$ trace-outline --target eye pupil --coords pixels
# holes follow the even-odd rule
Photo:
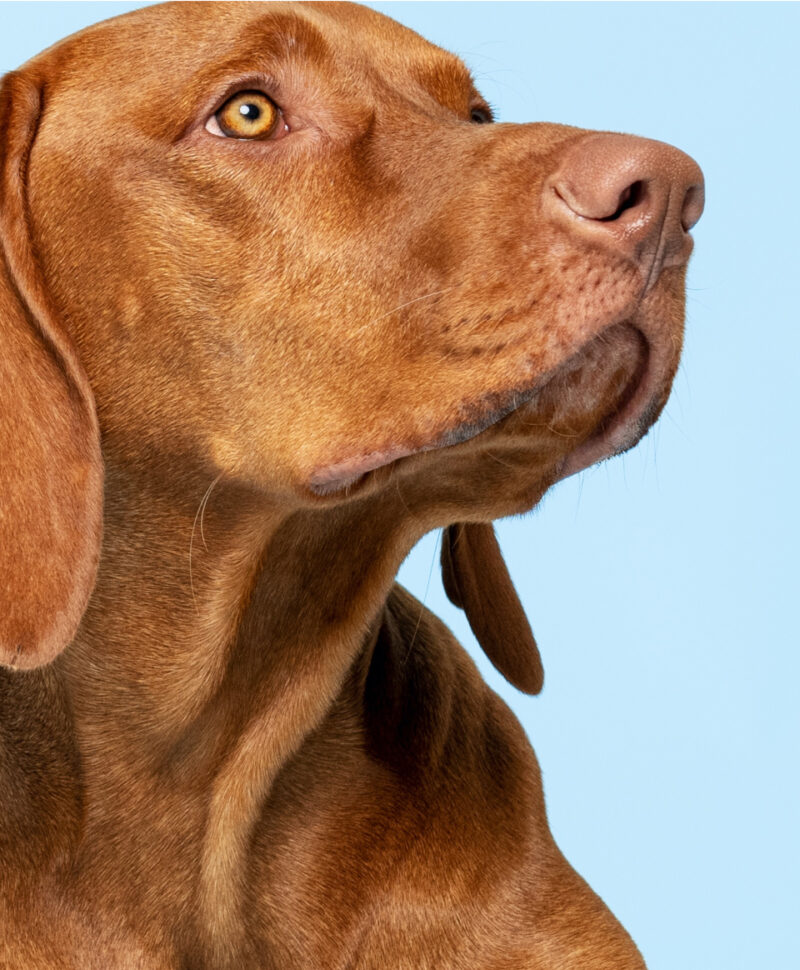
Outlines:
[[[262,111],[258,106],[252,103],[245,103],[239,106],[239,112],[241,116],[250,121],[256,121],[261,117]]]

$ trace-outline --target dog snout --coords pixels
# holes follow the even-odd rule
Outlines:
[[[679,265],[687,261],[692,249],[690,231],[702,214],[704,203],[704,180],[699,166],[686,154],[667,144],[633,136],[600,133],[586,136],[570,147],[546,189],[545,198],[551,214],[572,235],[639,263],[652,284],[665,265]]]

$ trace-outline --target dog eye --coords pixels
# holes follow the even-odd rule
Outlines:
[[[228,99],[208,121],[206,128],[210,133],[224,137],[240,139],[261,140],[271,137],[278,131],[282,120],[281,110],[261,91],[241,91]]]
[[[490,110],[480,107],[471,108],[470,117],[470,122],[477,124],[487,124],[492,123],[493,118]]]

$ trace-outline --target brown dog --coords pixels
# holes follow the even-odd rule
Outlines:
[[[546,124],[496,125],[460,61],[371,10],[348,4],[181,4],[146,8],[81,32],[6,77],[0,91],[0,338],[0,596],[0,964],[4,968],[187,970],[633,970],[644,965],[628,935],[560,854],[548,830],[537,763],[521,729],[441,622],[392,581],[399,564],[422,534],[444,525],[444,582],[492,660],[522,690],[538,691],[542,677],[536,646],[494,540],[491,520],[531,508],[552,483],[635,443],[655,420],[668,395],[680,354],[688,235],[702,208],[702,176],[692,160],[661,143]]]

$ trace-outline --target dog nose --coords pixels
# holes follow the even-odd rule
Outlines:
[[[653,283],[665,265],[678,265],[688,260],[693,245],[689,232],[701,216],[704,204],[704,180],[699,166],[686,154],[667,144],[633,136],[600,133],[586,136],[569,148],[549,186],[549,205],[556,218],[574,234],[638,262]]]

